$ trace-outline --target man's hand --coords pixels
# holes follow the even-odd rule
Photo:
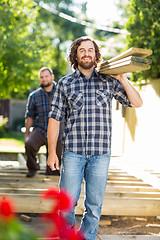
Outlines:
[[[56,153],[53,154],[48,156],[47,164],[51,169],[52,171],[59,170],[59,160],[56,154]]]
[[[59,170],[59,160],[56,153],[56,149],[58,136],[59,134],[60,122],[52,118],[49,118],[48,128],[47,131],[48,147],[48,151],[49,155],[48,157],[47,164],[51,169],[52,171]]]
[[[127,79],[127,78],[126,74],[121,74],[117,75],[109,75],[117,79],[121,82],[122,80]]]
[[[28,138],[29,134],[25,133],[25,143],[27,139]]]
[[[27,117],[25,120],[25,126],[26,130],[25,135],[25,141],[26,141],[30,133],[30,129],[33,125],[34,121],[31,117]]]

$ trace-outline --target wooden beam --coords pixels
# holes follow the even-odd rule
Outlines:
[[[29,194],[25,195],[21,194],[9,194],[5,195],[5,196],[0,194],[0,201],[3,197],[4,198],[7,196],[11,198],[13,201],[15,206],[16,212],[21,213],[43,213],[50,212],[52,206],[54,206],[55,202],[54,200],[50,201],[51,200],[44,200],[39,197],[40,196],[35,195],[31,195]]]
[[[150,199],[155,198],[159,198],[160,200],[160,192],[127,192],[123,191],[119,192],[115,191],[111,190],[113,191],[106,191],[104,195],[106,197],[116,197],[123,198],[127,197],[146,198]],[[40,196],[42,192],[46,191],[48,189],[46,188],[36,189],[24,188],[26,189],[20,188],[0,188],[0,195],[11,194],[17,194],[28,195],[28,193],[31,197],[31,195],[35,195]],[[81,194],[81,196],[84,196],[84,192],[82,189]]]
[[[153,187],[158,189],[159,191],[160,189],[160,179],[154,175],[153,175],[150,173],[145,171],[139,166],[132,162],[130,162],[123,158],[119,158],[117,162],[117,166],[123,170],[121,171],[127,171],[129,175],[131,175],[137,178],[142,180],[145,183]]]
[[[160,214],[160,199],[150,199],[132,198],[121,198],[105,197],[103,202],[102,211],[102,215],[114,215],[135,216],[159,216]],[[53,201],[43,200],[41,199],[36,195],[8,194],[8,196],[12,197],[13,201],[15,202],[15,206],[17,210],[17,212],[22,213],[20,212],[27,213],[42,213],[49,212],[53,203],[54,204],[56,203]],[[77,208],[76,206],[76,214],[82,214],[84,210],[84,199],[81,195]],[[2,194],[1,197],[5,197]],[[29,202],[33,204],[28,204]]]
[[[128,216],[160,216],[160,199],[143,199],[143,200],[140,198],[111,198],[105,197],[103,202],[102,211],[102,215],[119,215]],[[83,203],[82,199],[80,199],[76,212],[78,214],[82,214],[83,204]]]
[[[122,192],[120,191],[124,192],[122,191],[129,192],[160,192],[160,190],[154,188],[150,186],[110,186],[108,185],[106,189],[106,191],[113,191]]]

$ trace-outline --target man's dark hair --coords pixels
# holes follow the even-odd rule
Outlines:
[[[39,70],[38,75],[39,77],[40,75],[40,73],[45,71],[48,70],[51,76],[53,73],[52,69],[51,69],[47,67],[43,67]]]
[[[77,50],[81,43],[81,42],[85,41],[89,41],[93,42],[95,49],[96,59],[95,63],[95,67],[97,67],[97,65],[100,61],[101,63],[102,58],[99,47],[98,46],[95,41],[91,38],[87,36],[82,36],[84,37],[81,37],[77,39],[73,42],[71,46],[70,51],[68,58],[68,59],[72,68],[72,65],[74,69],[77,69],[78,65],[76,58],[77,58]]]

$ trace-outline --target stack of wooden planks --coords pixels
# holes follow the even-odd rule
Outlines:
[[[124,161],[117,157],[112,157],[109,171],[107,187],[105,192],[102,210],[102,215],[146,216],[160,216],[160,174],[152,171],[137,172],[137,169],[131,166],[131,171]],[[0,167],[0,180],[1,184],[0,189],[0,199],[9,196],[14,200],[16,207],[18,213],[42,213],[49,212],[53,204],[53,200],[45,200],[40,197],[42,192],[47,190],[49,188],[58,187],[59,176],[44,176],[45,168],[39,171],[34,178],[26,178],[27,168]],[[82,189],[78,205],[76,208],[76,214],[82,214],[84,210],[84,194],[85,196],[84,188],[85,186],[83,181],[82,185]]]
[[[120,74],[139,71],[150,70],[152,61],[153,60],[145,58],[152,54],[152,50],[148,49],[136,48],[133,47],[111,59],[100,64],[98,71],[103,74]]]

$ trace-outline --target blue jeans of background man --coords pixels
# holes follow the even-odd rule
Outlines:
[[[60,187],[66,190],[73,198],[75,202],[74,203],[73,209],[67,216],[68,221],[71,225],[75,225],[75,207],[77,204],[81,191],[81,185],[84,178],[85,182],[85,211],[81,223],[80,230],[82,230],[86,239],[89,240],[94,240],[97,234],[99,222],[103,200],[105,190],[107,182],[109,164],[110,160],[110,154],[99,155],[95,156],[87,156],[76,154],[67,150],[65,150],[63,154],[61,170]]]

